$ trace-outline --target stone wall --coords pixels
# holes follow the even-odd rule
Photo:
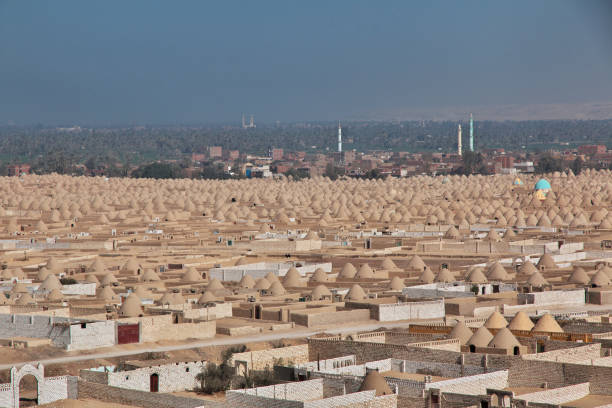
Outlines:
[[[111,403],[135,406],[146,408],[185,408],[208,407],[223,408],[225,404],[217,402],[200,399],[181,397],[168,394],[164,394],[125,389],[83,381],[78,381],[78,397],[81,399],[92,399]]]
[[[526,304],[542,306],[543,305],[585,305],[585,289],[575,289],[573,290],[567,290],[549,291],[529,293],[519,293],[517,296],[517,300],[519,304]]]
[[[159,392],[167,393],[188,390],[193,390],[199,386],[199,381],[195,378],[207,364],[203,361],[199,362],[183,362],[168,364],[110,373],[107,373],[107,385],[122,388],[144,391],[150,391],[150,385],[151,377],[154,373],[158,375]]]
[[[247,368],[249,370],[262,370],[267,367],[272,368],[276,360],[282,359],[285,364],[292,363],[296,365],[305,363],[309,361],[309,349],[308,345],[296,345],[298,346],[293,346],[256,351],[239,353],[233,354],[229,361],[230,365],[236,366],[236,361],[246,362]]]
[[[96,289],[97,283],[76,283],[78,284],[67,285],[63,285],[61,292],[66,295],[83,295],[94,296],[96,293]]]
[[[366,343],[338,340],[329,340],[317,338],[309,338],[308,343],[309,360],[314,361],[321,359],[326,359],[354,355],[357,365],[365,362],[392,358],[415,361],[428,361],[446,363],[464,364],[486,366],[488,371],[492,371],[508,369],[516,361],[523,361],[519,356],[497,355],[486,355],[475,353],[464,353],[415,347],[408,345],[385,344],[379,343]]]
[[[477,375],[485,372],[484,367],[473,365],[467,365],[443,363],[427,361],[419,361],[401,360],[393,359],[393,369],[400,372],[424,374],[435,376],[457,378],[457,377]]]
[[[558,405],[577,400],[589,395],[590,391],[590,387],[589,383],[584,383],[563,387],[551,389],[545,391],[523,394],[513,399],[520,400],[530,403],[542,403]]]
[[[172,340],[203,339],[215,337],[216,331],[216,321],[208,321],[189,323],[174,323],[172,314],[165,314],[163,315],[146,316],[144,317],[119,319],[117,322],[124,323],[140,323],[140,342],[154,342],[162,340]]]
[[[116,322],[111,320],[103,321],[90,322],[79,324],[71,324],[69,328],[70,342],[66,347],[67,350],[87,350],[100,347],[110,347],[115,345],[116,337]]]
[[[383,304],[375,305],[378,312],[377,320],[382,321],[411,320],[409,319],[430,319],[443,318],[445,315],[444,299],[427,302],[412,302],[392,304]]]
[[[77,399],[77,377],[70,376],[48,377],[44,377],[44,368],[41,363],[37,367],[27,364],[18,369],[14,367],[10,370],[11,382],[6,384],[0,384],[0,406],[10,408],[17,408],[21,405],[19,401],[21,380],[27,376],[32,376],[36,379],[37,385],[37,394],[38,404],[47,404],[52,402],[69,398],[73,399]]]
[[[489,388],[502,389],[508,387],[508,371],[506,370],[496,371],[496,372],[477,375],[466,377],[462,377],[450,380],[441,381],[425,384],[426,389],[437,389],[444,393],[445,392],[472,395],[482,395],[486,394],[486,389]]]
[[[70,343],[70,330],[69,326],[58,326],[53,323],[69,323],[70,320],[66,318],[35,315],[2,314],[0,317],[0,337],[6,338],[17,337],[50,338],[54,346],[59,347],[67,347]]]
[[[219,319],[227,317],[232,317],[232,304],[228,302],[229,303],[217,303],[213,306],[193,307],[192,308],[183,310],[183,316],[188,319],[195,319],[212,320]]]
[[[591,360],[597,359],[601,357],[601,344],[595,343],[569,349],[562,349],[540,353],[534,354],[529,354],[522,356],[523,359],[528,360],[550,361],[566,363],[578,363],[586,361],[590,364]]]
[[[375,397],[375,391],[368,391],[326,396],[323,391],[325,387],[323,378],[295,383],[290,383],[250,389],[227,391],[226,398],[228,406],[234,408],[252,407],[271,408],[323,408],[340,407],[363,408],[393,408],[397,406],[397,395]]]
[[[73,319],[40,315],[32,315],[2,314],[0,318],[0,337],[5,338],[18,337],[49,338],[54,346],[74,350],[88,349],[111,346],[115,345],[115,321],[100,321],[81,323],[74,323]]]
[[[370,311],[366,309],[355,309],[357,310],[334,311],[326,311],[324,309],[321,313],[307,312],[302,313],[298,312],[291,312],[291,321],[297,324],[308,327],[326,325],[339,324],[347,322],[366,321],[370,319]]]

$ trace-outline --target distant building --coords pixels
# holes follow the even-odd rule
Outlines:
[[[31,169],[30,165],[26,164],[22,164],[18,165],[9,165],[7,169],[8,171],[8,175],[11,176],[20,176],[25,174],[29,174]]]
[[[192,161],[195,162],[200,162],[205,160],[205,155],[202,153],[192,153],[191,158]]]
[[[498,156],[494,158],[494,162],[500,164],[501,168],[505,168],[506,169],[515,167],[514,166],[514,157],[510,156]]]
[[[239,159],[240,155],[240,151],[238,150],[230,150],[228,153],[228,159],[232,160],[236,160]]]
[[[597,154],[601,154],[606,153],[607,149],[605,145],[583,145],[578,147],[578,153],[590,156]]]
[[[221,158],[222,156],[222,147],[220,146],[209,146],[208,148],[208,152],[209,158]]]
[[[283,159],[284,153],[284,152],[282,148],[274,148],[272,149],[271,150],[271,157],[273,161],[278,161]]]
[[[514,168],[518,171],[516,172],[527,173],[533,173],[535,170],[534,163],[531,161],[525,161],[527,162],[522,162],[514,163]]]
[[[355,161],[355,158],[356,156],[354,151],[343,151],[342,154],[343,158],[342,159],[343,163],[351,163]]]

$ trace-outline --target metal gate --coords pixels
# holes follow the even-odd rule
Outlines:
[[[124,324],[122,325],[118,325],[117,329],[118,331],[118,344],[122,344],[139,343],[139,324]]]

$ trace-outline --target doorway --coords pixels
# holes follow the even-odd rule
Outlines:
[[[157,373],[155,373],[150,376],[150,392],[158,392],[159,390],[159,377]]]
[[[38,389],[38,381],[35,376],[31,375],[26,375],[19,381],[19,407],[29,407],[38,405],[38,396],[39,398]]]

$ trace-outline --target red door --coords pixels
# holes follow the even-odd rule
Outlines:
[[[139,343],[139,324],[125,324],[117,326],[118,332],[118,344],[122,344]]]
[[[155,373],[150,376],[150,392],[158,392],[159,388],[159,379],[158,374]]]

